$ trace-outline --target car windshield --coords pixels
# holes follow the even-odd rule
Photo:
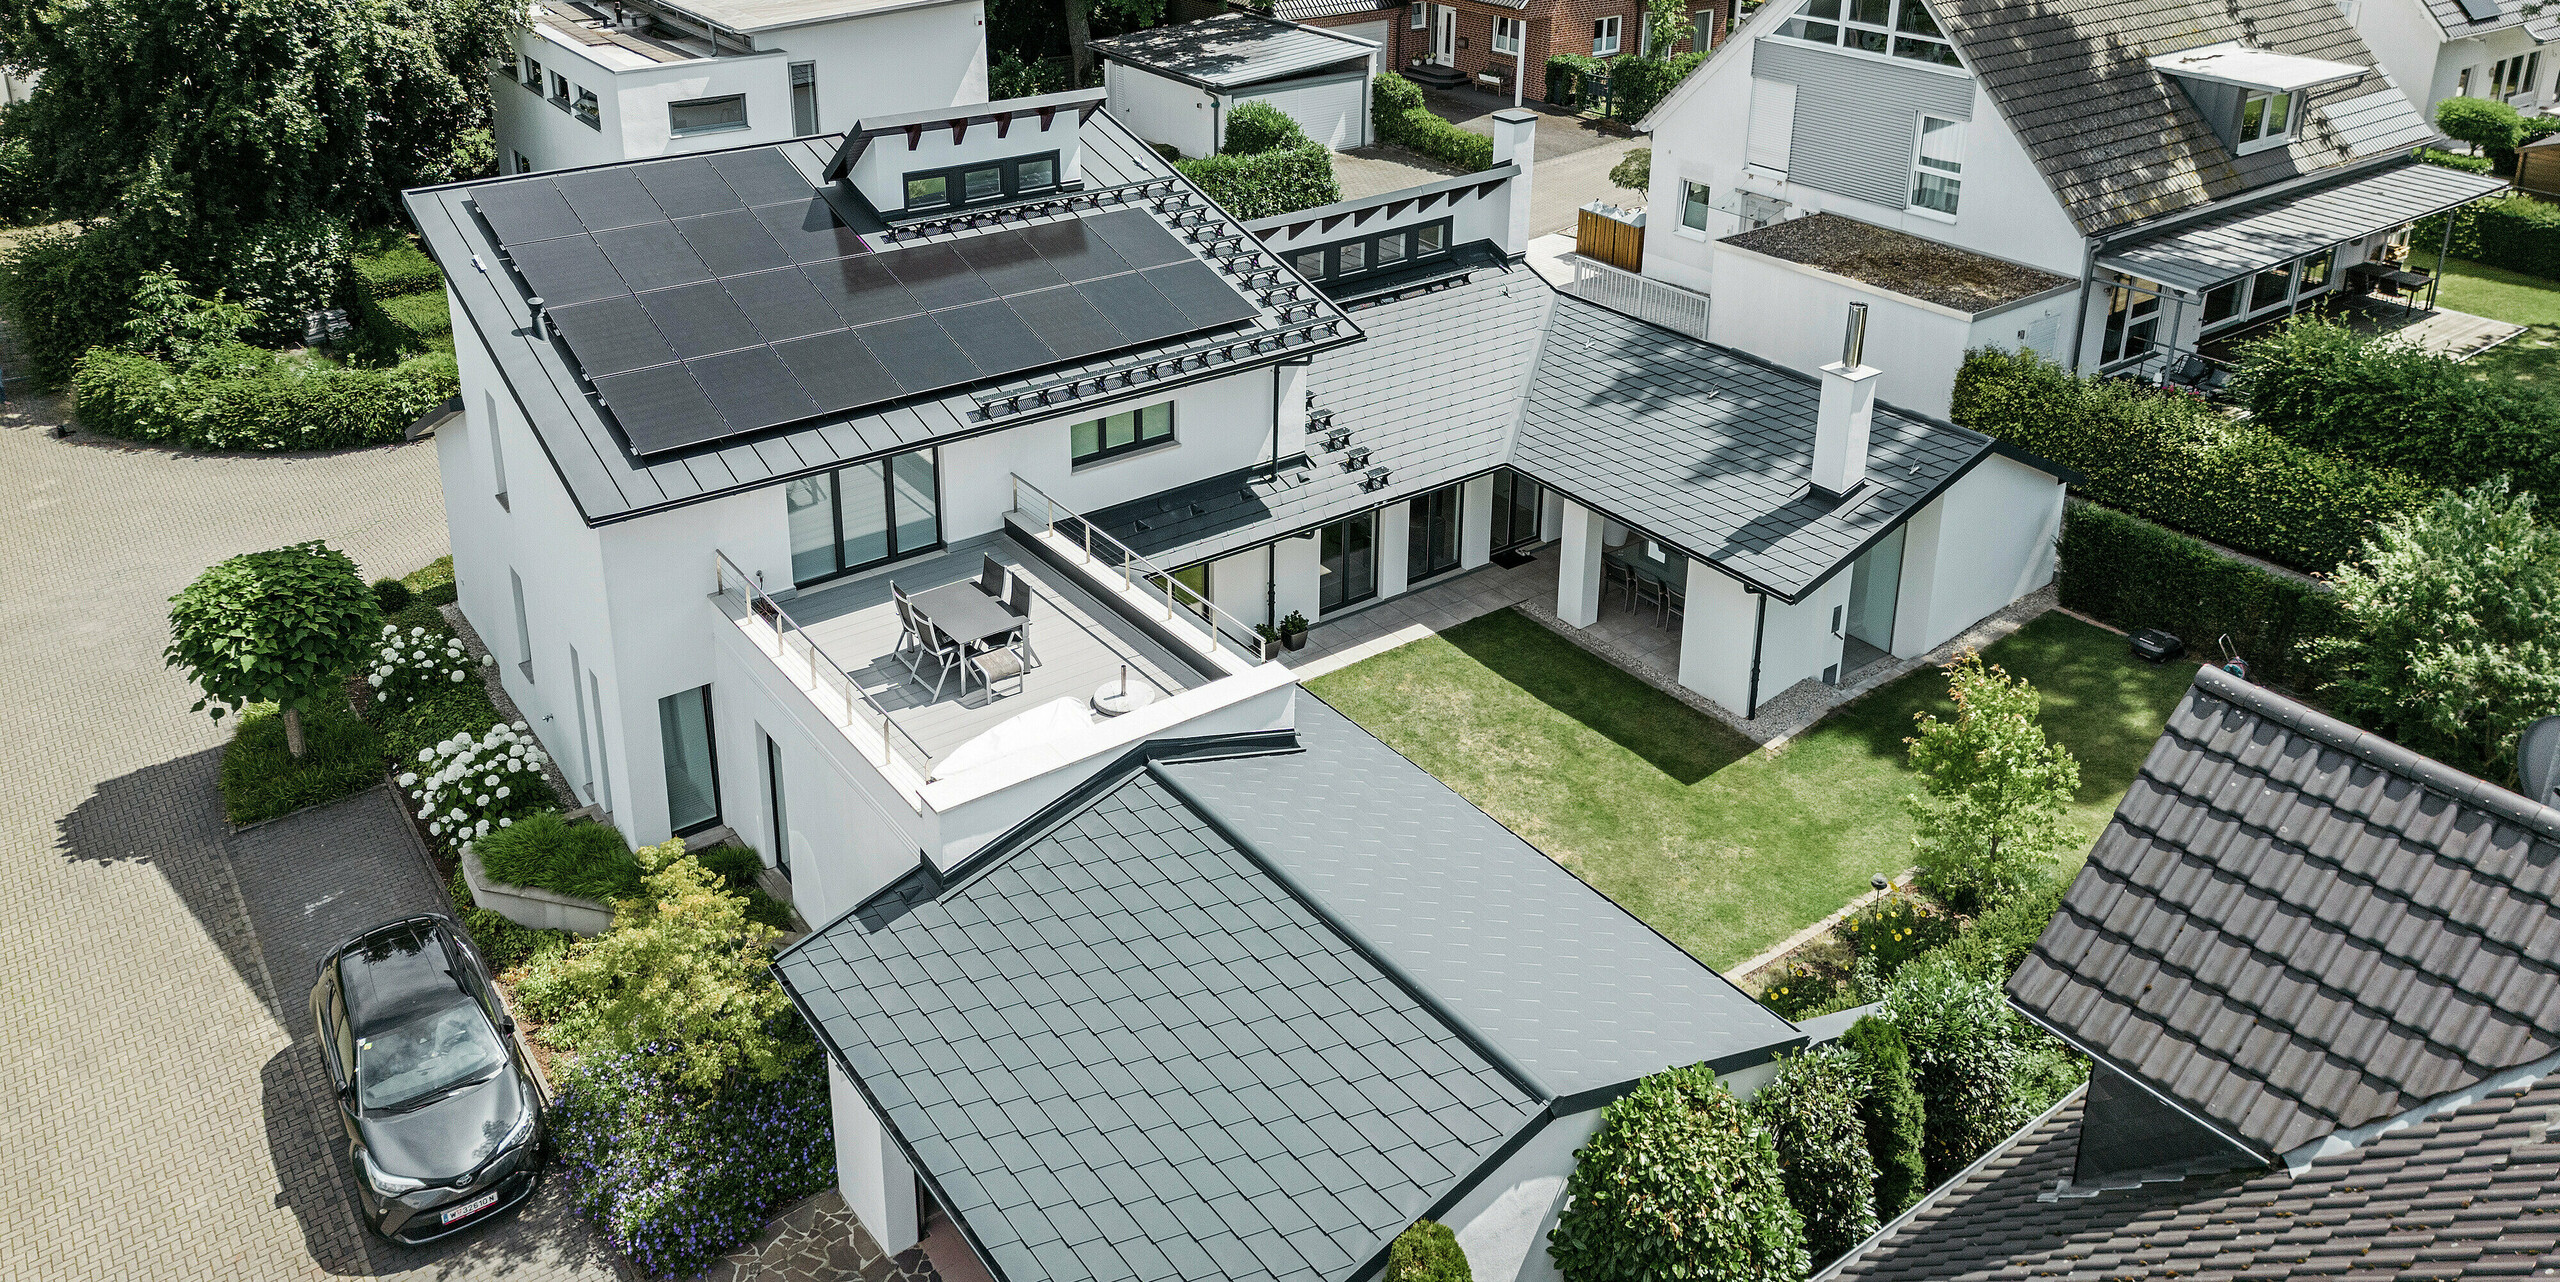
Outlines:
[[[399,1109],[488,1076],[504,1062],[505,1056],[484,1014],[468,998],[434,1009],[422,1011],[359,1039],[356,1049],[356,1075],[360,1106],[368,1111]]]

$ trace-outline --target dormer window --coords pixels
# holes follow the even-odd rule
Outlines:
[[[1780,35],[1811,42],[1949,66],[1961,66],[1958,57],[1923,0],[1807,0],[1798,15],[1781,28]]]
[[[2358,80],[2369,73],[2367,68],[2253,47],[2239,42],[2226,42],[2149,59],[2152,67],[2176,81],[2207,123],[2235,157],[2289,145],[2308,106],[2306,96],[2313,88]]]
[[[2239,137],[2242,150],[2254,150],[2249,144],[2281,142],[2290,136],[2291,129],[2291,94],[2279,91],[2261,91],[2246,94],[2242,107]]]
[[[981,204],[1050,191],[1058,185],[1059,154],[1052,151],[1033,155],[1006,158],[937,170],[910,172],[903,176],[906,212],[916,213]]]

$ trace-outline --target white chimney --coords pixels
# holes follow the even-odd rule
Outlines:
[[[1500,242],[1507,257],[1515,261],[1524,258],[1531,214],[1530,201],[1534,162],[1534,136],[1537,112],[1513,106],[1493,113],[1493,163],[1497,168],[1507,163],[1517,163],[1520,172],[1508,184],[1509,205]]]
[[[1814,444],[1811,481],[1815,488],[1836,497],[1845,495],[1863,483],[1879,371],[1862,363],[1868,308],[1864,302],[1850,305],[1841,361],[1821,367],[1822,386]]]

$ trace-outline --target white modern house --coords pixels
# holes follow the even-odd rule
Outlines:
[[[2555,97],[2555,78],[2560,78],[2560,60],[2545,60],[2553,40],[2560,39],[2560,14],[2530,0],[2357,0],[2347,8],[2364,39],[2422,114],[2432,120],[2435,106],[2448,97],[2466,96],[2501,100],[2528,114],[2548,114]]]
[[[885,1246],[902,1250],[942,1223],[998,1279],[1134,1276],[1359,1278],[1417,1215],[1452,1224],[1481,1278],[1540,1279],[1571,1156],[1607,1101],[1661,1067],[1706,1061],[1747,1092],[1774,1054],[1820,1035],[1782,1022],[1299,687],[1253,631],[1297,613],[1324,625],[1512,554],[1557,558],[1557,615],[1574,628],[1648,598],[1679,639],[1679,680],[1744,717],[1770,694],[1889,654],[1915,656],[2048,580],[2064,485],[2054,467],[1884,399],[1844,306],[1820,370],[1791,369],[1558,294],[1522,264],[1534,115],[1502,113],[1493,170],[1244,227],[1215,207],[1086,93],[864,117],[837,135],[412,191],[408,208],[450,281],[465,407],[436,431],[462,610],[501,659],[504,684],[579,792],[636,842],[728,828],[766,855],[817,932],[782,956],[783,980],[831,1055],[843,1192]]]
[[[1836,341],[1838,307],[1854,298],[1873,308],[1868,348],[1884,370],[1884,398],[1941,414],[1962,351],[1987,344],[2031,348],[2076,370],[2135,371],[2192,380],[2238,336],[2322,300],[2391,287],[2415,220],[2499,190],[2497,180],[2419,164],[2410,152],[2436,134],[2331,0],[2125,6],[2069,0],[2028,9],[1981,0],[1785,0],[1765,6],[1647,119],[1655,143],[1643,275],[1708,312],[1707,337],[1801,369]]]
[[[984,102],[988,89],[982,0],[535,0],[512,32],[513,58],[494,68],[494,142],[501,172],[513,174],[724,149],[845,129],[858,118]]]

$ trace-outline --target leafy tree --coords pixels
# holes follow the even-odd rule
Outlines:
[[[2427,507],[2382,524],[2360,560],[2341,565],[2333,578],[2346,626],[2342,635],[2308,642],[2306,656],[2334,673],[2323,694],[2345,717],[2422,753],[2493,778],[2512,777],[2516,737],[2527,723],[2560,707],[2560,531],[2537,521],[2534,497],[2511,494],[2502,479],[2445,493]]]
[[[196,357],[235,342],[261,321],[258,312],[242,304],[226,302],[219,291],[210,301],[192,295],[186,282],[165,267],[142,277],[135,292],[133,312],[123,325],[127,349],[184,366],[192,363]]]
[[[1802,1217],[1788,1200],[1771,1140],[1711,1071],[1702,1064],[1655,1073],[1605,1108],[1598,1131],[1577,1154],[1567,1185],[1568,1203],[1549,1239],[1548,1253],[1569,1282],[1643,1282],[1671,1277],[1703,1282],[1800,1282],[1808,1270]]]
[[[1609,171],[1607,178],[1613,187],[1644,193],[1650,189],[1651,148],[1633,148]]]
[[[215,720],[250,703],[273,703],[283,712],[288,750],[295,759],[304,756],[303,714],[328,700],[344,700],[343,678],[372,653],[381,623],[377,604],[348,555],[315,541],[232,558],[210,568],[171,600],[171,641],[163,656],[169,666],[181,668],[205,693],[192,709],[210,711]]]
[[[1647,0],[1645,7],[1649,39],[1643,50],[1647,56],[1662,58],[1671,54],[1676,44],[1694,37],[1693,18],[1687,0]]]
[[[1839,1256],[1876,1230],[1878,1169],[1870,1151],[1858,1106],[1869,1085],[1865,1065],[1854,1055],[1837,1047],[1825,1047],[1783,1059],[1770,1081],[1757,1091],[1747,1107],[1771,1136],[1788,1198],[1803,1218],[1807,1249],[1816,1266]]]
[[[2524,119],[2514,108],[2504,103],[2482,98],[2454,97],[2440,103],[2436,112],[2436,125],[2447,136],[2470,144],[2475,155],[2486,149],[2513,149],[2524,134]]]
[[[1916,735],[1908,740],[1910,762],[1922,778],[1923,792],[1906,800],[1919,825],[1915,839],[1920,885],[1960,911],[1971,912],[2006,899],[2035,875],[2044,860],[2073,839],[2061,818],[2079,782],[2078,766],[2066,747],[2049,741],[2037,718],[2041,698],[2030,684],[1984,662],[1969,648],[1946,667],[1957,715],[1953,722],[1918,713]]]
[[[1876,1168],[1875,1213],[1881,1219],[1890,1219],[1915,1204],[1929,1186],[1924,1152],[1926,1108],[1914,1085],[1912,1066],[1903,1037],[1894,1025],[1871,1014],[1861,1018],[1843,1034],[1840,1044],[1858,1059],[1867,1080],[1856,1111]]]
[[[1435,1221],[1424,1219],[1416,1221],[1391,1242],[1382,1282],[1471,1282],[1471,1271],[1463,1251],[1449,1227]]]
[[[558,1016],[560,1038],[584,1050],[605,1048],[637,1057],[666,1079],[689,1090],[714,1090],[743,1072],[768,1081],[782,1076],[807,1050],[786,997],[770,972],[777,930],[749,919],[747,900],[729,891],[677,838],[633,853],[643,873],[643,894],[616,904],[614,928],[536,964],[521,989],[536,1009]]]
[[[1078,87],[1096,83],[1091,45],[1094,19],[1098,16],[1127,30],[1151,27],[1163,21],[1167,0],[1098,0],[1065,0],[1066,30],[1074,82]]]
[[[2017,1079],[2024,1056],[2016,1026],[2019,1021],[1996,984],[1967,977],[1935,955],[1912,963],[1896,978],[1880,1013],[1901,1034],[1913,1068],[1913,1082],[1923,1102],[1924,1150],[1928,1180],[1933,1184],[1950,1178],[2007,1135],[2027,1116],[2018,1096]]]

